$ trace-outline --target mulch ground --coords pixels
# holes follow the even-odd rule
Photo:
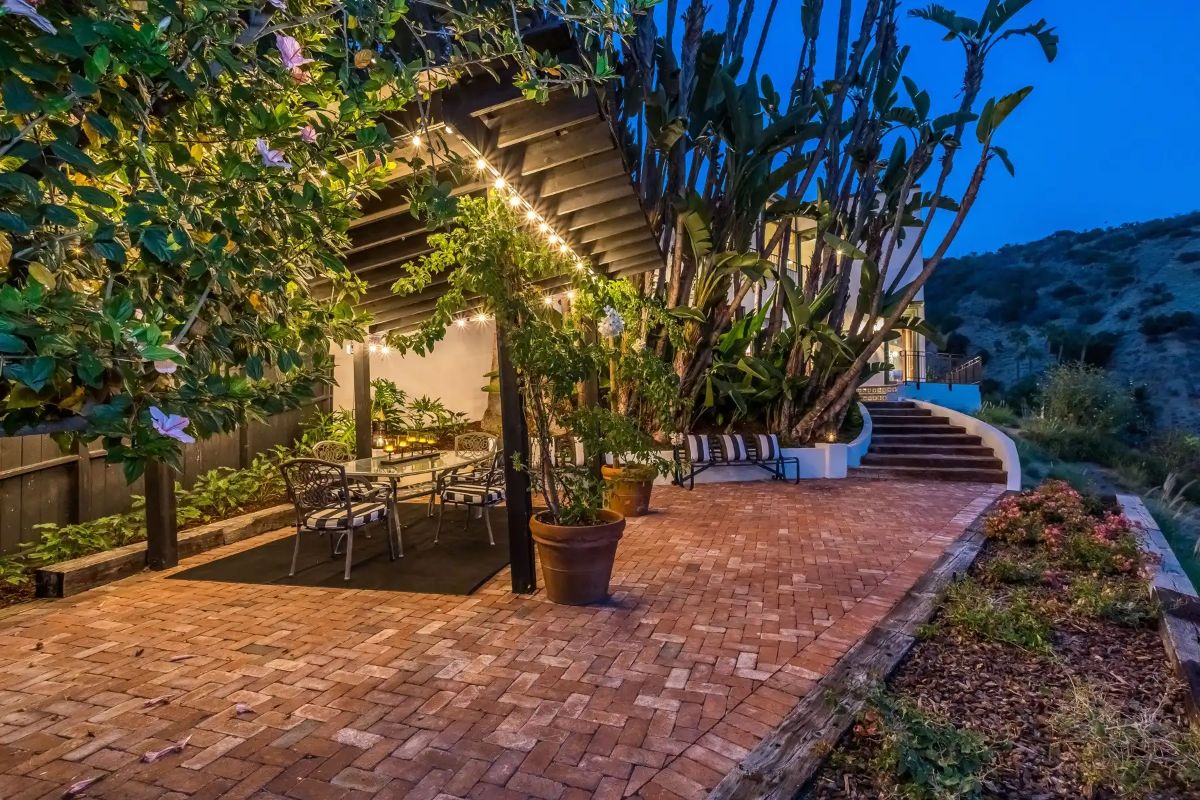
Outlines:
[[[1054,622],[1052,655],[1040,655],[1007,645],[974,640],[939,627],[918,643],[887,684],[890,693],[911,703],[927,715],[979,733],[996,752],[996,761],[986,779],[982,797],[1010,800],[1049,800],[1053,798],[1114,798],[1118,795],[1086,787],[1077,757],[1055,734],[1051,722],[1073,695],[1075,686],[1087,685],[1098,689],[1111,704],[1132,715],[1159,709],[1160,718],[1182,731],[1187,729],[1183,686],[1175,677],[1156,629],[1130,629],[1106,622],[1064,616]],[[821,800],[877,798],[891,796],[869,767],[877,741],[849,732],[811,783],[808,796]],[[1200,799],[1200,787],[1172,784],[1145,796],[1159,800]],[[984,563],[1002,553],[1005,546],[989,543],[973,571],[976,575]],[[1054,590],[1042,589],[1045,600]]]

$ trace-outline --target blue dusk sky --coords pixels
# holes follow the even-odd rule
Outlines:
[[[1034,240],[1063,229],[1082,230],[1200,210],[1200,153],[1195,132],[1200,124],[1200,54],[1193,37],[1200,28],[1200,3],[1195,0],[1034,0],[1015,20],[1022,26],[1043,18],[1056,27],[1060,38],[1058,59],[1049,65],[1033,38],[1011,38],[995,48],[987,69],[983,95],[1001,95],[1030,84],[1036,90],[1005,123],[996,142],[1007,147],[1018,171],[1014,179],[995,161],[979,198],[950,254],[992,250],[1003,245]],[[903,2],[900,39],[913,46],[907,73],[934,96],[935,109],[952,110],[961,81],[962,51],[957,42],[942,42],[935,25],[907,17],[907,10],[926,6],[926,2]],[[769,73],[782,92],[791,84],[797,52],[800,0],[779,0],[760,72]],[[836,30],[837,0],[827,0],[822,35],[829,58]],[[942,4],[976,19],[987,0],[943,0]],[[745,49],[752,55],[769,1],[755,0],[755,20]],[[723,0],[713,1],[707,27],[723,30],[727,8]],[[959,185],[965,184],[964,169],[959,169]]]

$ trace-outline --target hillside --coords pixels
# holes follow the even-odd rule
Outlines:
[[[1060,232],[1041,240],[949,260],[936,272],[926,290],[928,316],[948,336],[946,350],[985,356],[985,393],[1002,394],[1017,407],[1032,397],[1038,373],[1059,360],[1081,360],[1110,369],[1114,375],[1134,386],[1156,412],[1159,426],[1200,430],[1200,370],[1196,367],[1200,346],[1200,216],[1199,212],[1171,218],[1083,232]]]

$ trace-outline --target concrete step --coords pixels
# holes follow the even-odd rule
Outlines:
[[[870,452],[861,459],[864,466],[927,468],[935,470],[950,468],[993,470],[1001,470],[1004,463],[993,455],[960,455],[946,452],[914,454],[889,454]]]
[[[933,469],[925,467],[897,467],[861,466],[851,471],[864,477],[898,478],[909,480],[937,480],[1003,484],[1007,482],[1007,474],[1002,470],[996,470],[965,468],[953,468]]]
[[[873,435],[931,435],[964,434],[966,428],[950,425],[947,421],[940,424],[923,425],[905,424],[896,424],[890,423],[873,425]]]
[[[870,453],[885,455],[917,455],[928,454],[935,455],[940,454],[966,456],[980,456],[989,457],[994,455],[993,450],[985,445],[910,444],[879,444],[873,440],[870,447]]]
[[[896,445],[979,446],[983,443],[979,436],[967,434],[960,431],[956,433],[944,430],[938,433],[911,432],[903,433],[882,433],[877,431],[872,434],[871,449],[878,445]]]
[[[865,401],[864,404],[867,409],[872,412],[878,410],[882,411],[900,409],[914,409],[918,407],[911,401]]]
[[[871,418],[877,420],[900,419],[917,417],[918,418],[932,418],[933,415],[931,410],[922,408],[913,407],[911,408],[898,408],[878,409],[870,410]]]
[[[945,417],[927,416],[880,416],[872,415],[873,427],[877,429],[882,426],[929,427],[943,427],[951,424],[949,419]]]

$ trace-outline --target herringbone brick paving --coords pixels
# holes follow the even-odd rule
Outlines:
[[[689,491],[656,488],[656,514],[630,522],[619,553],[610,605],[572,609],[509,593],[507,570],[469,597],[183,581],[147,574],[61,601],[27,607],[0,619],[0,799],[61,798],[66,785],[102,774],[87,796],[109,798],[295,798],[701,798],[759,742],[854,643],[871,629],[1000,490],[992,486],[850,480],[836,482],[716,484]],[[141,755],[191,736],[183,752],[144,764]],[[188,566],[259,544],[261,537],[188,560]]]

